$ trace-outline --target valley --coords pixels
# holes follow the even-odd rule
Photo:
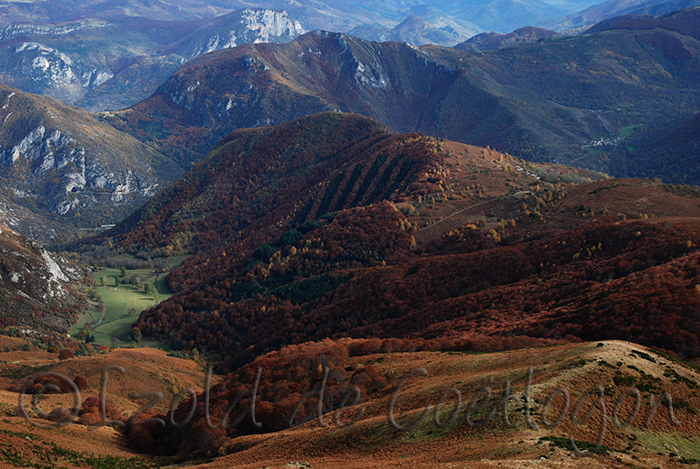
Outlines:
[[[134,340],[130,334],[131,324],[140,312],[153,306],[159,301],[164,300],[171,296],[171,292],[164,282],[164,274],[154,274],[152,270],[145,269],[133,271],[127,271],[127,276],[123,277],[118,269],[102,269],[90,275],[95,283],[94,291],[97,302],[97,308],[90,315],[78,320],[71,331],[73,336],[79,334],[85,323],[90,323],[91,334],[95,337],[94,343],[99,346],[106,345],[114,348],[124,344],[128,344]],[[122,283],[125,278],[128,283]],[[133,276],[133,281],[129,282]]]
[[[574,467],[687,468],[700,464],[700,164],[700,9],[693,0],[589,3],[582,1],[366,3],[169,1],[0,2],[0,467],[156,469],[175,468]]]
[[[141,312],[169,298],[173,293],[165,282],[168,271],[178,267],[188,256],[176,256],[168,258],[166,262],[151,266],[132,256],[123,256],[109,261],[120,265],[120,268],[99,267],[88,275],[93,291],[88,293],[92,302],[90,310],[76,321],[70,332],[73,337],[79,336],[86,324],[90,324],[90,333],[94,338],[94,344],[99,347],[104,345],[114,348],[134,343],[142,347],[150,347],[170,349],[169,341],[135,340],[131,333],[132,324]],[[123,265],[141,266],[141,268],[120,269]]]

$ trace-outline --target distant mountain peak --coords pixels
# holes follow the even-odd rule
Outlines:
[[[538,23],[537,26],[570,34],[579,34],[604,21],[628,15],[672,15],[679,10],[691,9],[700,5],[700,0],[609,0],[592,6],[581,11],[564,17],[552,19]]]
[[[518,29],[508,34],[502,34],[494,32],[486,33],[482,33],[462,43],[455,46],[455,48],[463,50],[482,51],[495,50],[504,47],[517,44],[535,42],[553,37],[556,33],[553,31],[530,26]]]
[[[658,28],[673,31],[693,37],[700,40],[700,7],[680,10],[661,16],[635,15],[628,15],[611,18],[603,21],[590,28],[586,33],[588,34],[615,29],[642,30],[649,30]]]
[[[182,42],[187,45],[178,52],[185,57],[192,58],[202,54],[247,43],[281,43],[290,41],[306,32],[300,22],[290,18],[286,10],[276,10],[261,8],[245,8],[214,19],[197,30]]]
[[[401,22],[392,28],[376,25],[361,25],[349,31],[350,35],[373,41],[382,42],[390,41],[405,42],[418,46],[429,44],[439,44],[451,46],[479,32],[479,27],[468,22],[464,25],[455,21],[451,21],[443,15],[438,15],[434,9],[429,11],[431,18],[425,18],[415,13],[411,13]]]
[[[415,15],[409,15],[404,21],[399,24],[393,29],[394,31],[409,30],[419,30],[438,29],[431,25],[430,23]]]

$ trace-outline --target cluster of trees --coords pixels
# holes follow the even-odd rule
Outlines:
[[[488,250],[497,246],[493,238],[485,233],[475,225],[464,225],[453,230],[425,245],[420,247],[417,251],[417,253],[428,255],[429,254],[452,254],[467,253]]]
[[[24,339],[24,343],[5,347],[4,351],[16,351],[21,350],[28,351],[36,349],[46,350],[49,353],[58,354],[59,360],[66,360],[71,358],[75,355],[80,356],[90,355],[98,352],[106,350],[105,345],[100,348],[94,347],[84,339],[88,338],[88,342],[94,342],[94,336],[89,333],[90,327],[86,323],[86,327],[82,329],[76,337],[69,338],[62,335],[47,335],[50,333],[32,333],[31,331],[25,334],[19,328],[11,326],[5,329],[0,329],[0,335],[6,335],[12,337],[18,337]]]
[[[153,259],[150,254],[145,251],[136,251],[132,253],[135,257],[118,257],[123,252],[109,243],[100,242],[84,248],[80,255],[80,260],[86,265],[95,266],[94,269],[98,270],[97,266],[101,266],[111,268],[134,270],[153,268],[167,268],[167,263],[161,259]]]
[[[103,416],[99,398],[95,397],[89,397],[82,403],[79,413],[78,411],[79,423],[85,425],[100,425],[104,424],[104,417],[110,420],[126,421],[120,410],[108,400],[105,400],[104,405],[104,414]]]
[[[20,385],[12,385],[7,389],[11,392],[20,392],[23,388],[26,395],[37,394],[63,394],[72,393],[73,389],[71,383],[63,379],[48,374],[44,374],[35,378],[31,383],[23,383]],[[82,376],[76,376],[71,382],[81,391],[88,388],[87,380]]]
[[[80,330],[76,336],[76,338],[83,340],[85,344],[88,344],[95,341],[95,336],[91,334],[91,327],[89,323],[85,323],[84,327]]]
[[[0,329],[0,335],[11,337],[22,338],[26,342],[22,345],[16,344],[12,347],[6,346],[4,351],[16,351],[22,349],[32,350],[35,349],[43,349],[50,353],[59,353],[59,358],[64,360],[64,353],[70,353],[71,358],[73,355],[73,351],[79,347],[79,343],[73,339],[69,339],[62,336],[52,336],[41,334],[37,335],[32,333],[24,334],[20,328],[12,326]]]
[[[132,286],[138,290],[141,290],[150,295],[153,296],[154,300],[158,302],[159,294],[156,286],[152,283],[143,280],[140,276],[136,275],[130,276],[124,276],[121,280],[120,284],[127,284]]]
[[[157,287],[155,284],[145,281],[138,275],[128,275],[126,268],[121,265],[120,272],[120,276],[113,276],[113,286],[118,288],[121,285],[132,285],[136,290],[141,290],[152,296],[157,303],[159,296]],[[99,285],[103,287],[110,286],[110,281],[106,275],[104,275],[99,278]],[[88,293],[100,303],[100,307],[103,308],[102,301],[96,291],[91,289]]]

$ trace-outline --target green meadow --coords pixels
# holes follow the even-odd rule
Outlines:
[[[119,269],[102,268],[90,274],[96,284],[94,288],[104,304],[104,316],[99,312],[83,316],[70,331],[71,336],[75,336],[89,321],[91,328],[91,332],[95,337],[94,345],[106,345],[110,347],[129,345],[132,341],[130,331],[133,323],[141,312],[156,305],[156,300],[153,295],[148,293],[129,284],[121,284],[122,277]],[[142,282],[153,284],[157,292],[157,300],[160,302],[170,297],[173,293],[167,286],[165,280],[168,272],[155,272],[151,269],[126,270],[126,279],[136,275],[141,278]],[[150,347],[167,348],[169,341],[144,341],[140,345],[146,345]],[[181,264],[187,256],[180,256],[169,259],[170,266],[175,267]],[[119,286],[114,286],[116,281],[120,282]],[[104,286],[101,284],[104,277]]]
[[[631,137],[635,132],[637,125],[630,125],[620,129],[619,134],[620,137]]]

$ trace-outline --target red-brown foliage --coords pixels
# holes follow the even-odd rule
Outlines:
[[[213,152],[176,183],[165,190],[109,234],[118,238],[119,244],[133,250],[146,249],[169,255],[185,252],[195,254],[168,276],[167,281],[174,290],[179,291],[227,270],[248,256],[258,247],[282,235],[291,228],[339,210],[390,200],[398,202],[410,197],[435,191],[442,181],[435,173],[443,158],[434,139],[416,134],[393,135],[376,122],[353,115],[328,113],[309,117],[271,128],[238,130],[225,139]]]
[[[318,411],[320,392],[323,388],[322,414],[343,408],[350,414],[357,411],[348,409],[353,405],[359,391],[359,407],[371,396],[387,392],[387,380],[372,364],[355,369],[347,365],[349,357],[385,353],[430,350],[463,350],[469,347],[494,350],[503,346],[500,339],[474,336],[456,341],[414,339],[410,340],[388,339],[355,339],[327,340],[294,345],[264,355],[227,376],[221,383],[211,388],[209,396],[209,413],[214,429],[206,423],[204,394],[197,395],[197,406],[191,420],[180,429],[169,422],[169,417],[150,413],[167,421],[165,428],[154,423],[133,430],[127,422],[126,434],[130,446],[139,450],[159,454],[177,454],[182,458],[197,456],[226,445],[229,440],[239,435],[277,431],[301,424],[319,416]],[[524,338],[514,338],[506,346],[539,346],[551,344],[555,341]],[[181,403],[174,414],[174,421],[179,424],[186,420],[193,401],[189,398]],[[258,377],[255,405],[255,420],[260,423],[259,427],[253,423],[251,411],[252,398]]]
[[[168,454],[169,450],[163,447],[163,440],[165,436],[165,428],[157,419],[164,420],[166,417],[154,409],[146,409],[134,419],[126,420],[122,430],[127,439],[128,445],[133,449],[142,453],[161,454]],[[178,431],[171,427],[170,431],[174,433]]]
[[[82,391],[88,389],[88,383],[86,379],[82,376],[76,376],[73,380],[78,389],[78,390]]]
[[[264,355],[248,365],[227,376],[225,380],[210,390],[210,418],[216,429],[210,428],[206,423],[205,415],[204,396],[198,395],[196,411],[191,421],[181,430],[168,423],[164,430],[153,425],[135,430],[127,429],[126,433],[131,446],[153,452],[155,447],[162,454],[178,454],[182,456],[190,456],[223,446],[234,436],[244,434],[275,431],[302,423],[318,415],[317,411],[320,391],[323,386],[323,413],[336,409],[349,394],[345,407],[351,404],[355,396],[351,391],[351,386],[357,386],[360,391],[362,400],[386,386],[386,379],[371,366],[364,367],[350,375],[345,370],[351,347],[356,352],[362,348],[364,340],[348,340],[336,341],[327,340],[322,342],[297,345]],[[192,400],[188,398],[179,405],[174,417],[174,422],[182,422],[190,411]],[[260,374],[256,395],[255,419],[262,424],[259,429],[253,424],[250,412],[252,393],[259,370]],[[396,348],[411,348],[402,341],[395,341]],[[228,428],[224,429],[222,423],[225,418]],[[375,350],[371,345],[364,350]],[[144,445],[142,441],[148,441],[150,446]]]
[[[506,348],[514,336],[560,340],[589,340],[622,339],[672,350],[684,356],[700,356],[700,299],[695,286],[699,284],[697,238],[694,228],[642,222],[591,224],[566,232],[548,234],[496,246],[467,229],[462,238],[441,239],[424,247],[419,255],[409,252],[404,245],[409,235],[390,219],[399,220],[397,212],[373,209],[367,221],[383,215],[387,221],[367,239],[401,240],[388,253],[384,265],[345,257],[352,238],[342,243],[346,231],[362,240],[361,232],[339,221],[307,234],[299,244],[317,238],[325,245],[281,261],[290,276],[287,289],[262,289],[255,295],[234,297],[239,282],[263,285],[275,278],[269,267],[246,270],[249,280],[234,271],[213,279],[197,290],[179,296],[142,315],[137,323],[146,335],[167,335],[175,330],[175,343],[181,348],[215,350],[227,365],[221,369],[232,370],[266,352],[292,344],[329,337],[389,337],[460,340],[477,335],[476,345],[490,351]],[[297,281],[324,271],[341,279],[334,288],[306,303],[296,303],[284,296]],[[349,221],[362,210],[346,212]],[[495,336],[489,344],[483,343],[484,336]]]
[[[74,392],[70,381],[47,374],[38,376],[28,385],[12,385],[7,389],[11,392],[19,392],[24,386],[25,394],[61,394]],[[76,377],[77,379],[82,377]]]
[[[364,390],[368,393],[371,394],[383,388],[386,384],[386,379],[377,372],[374,366],[369,365],[355,371],[350,379],[350,383],[354,386],[357,386]]]
[[[100,400],[95,397],[89,397],[84,401],[78,414],[79,418],[79,423],[86,425],[98,425],[105,422],[100,409]],[[105,400],[105,416],[110,420],[116,420],[123,421],[124,418],[120,411],[107,400]]]

